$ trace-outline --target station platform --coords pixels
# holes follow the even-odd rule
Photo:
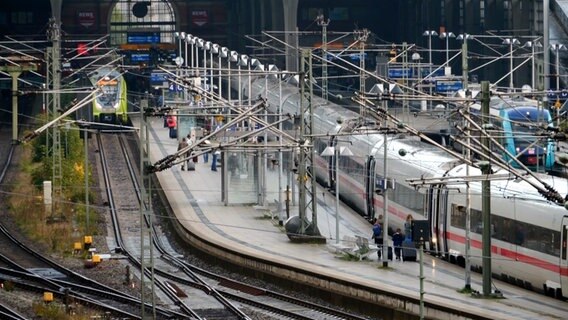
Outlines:
[[[360,261],[340,259],[334,251],[336,241],[335,222],[335,196],[322,188],[318,188],[318,227],[321,234],[327,240],[326,244],[300,244],[291,242],[279,222],[282,212],[274,212],[274,206],[260,207],[252,204],[240,205],[225,205],[221,198],[221,167],[216,172],[200,157],[195,171],[182,171],[179,165],[156,174],[159,183],[180,225],[179,229],[189,233],[184,237],[192,245],[198,245],[204,250],[223,259],[251,268],[261,268],[263,272],[275,274],[287,280],[303,282],[337,294],[354,295],[363,302],[375,302],[379,305],[396,308],[417,316],[419,312],[419,262],[390,261],[385,269],[375,253]],[[464,269],[426,254],[423,259],[424,281],[424,316],[429,319],[568,319],[568,302],[558,300],[495,280],[493,286],[503,294],[504,299],[484,299],[457,292],[464,287]],[[177,140],[169,138],[168,129],[163,127],[163,119],[149,118],[150,156],[152,164],[177,150]],[[358,236],[370,239],[372,226],[358,214],[341,203],[339,207],[340,213],[340,238]],[[267,194],[274,198],[278,193],[278,170],[267,170],[269,184]],[[481,274],[472,273],[471,289],[482,292]],[[297,206],[290,209],[292,215],[298,214]]]

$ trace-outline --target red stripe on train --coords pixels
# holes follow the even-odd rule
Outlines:
[[[491,252],[515,261],[524,263],[556,273],[558,273],[562,276],[568,276],[568,267],[560,267],[559,265],[548,262],[541,259],[538,259],[531,256],[513,251],[505,248],[492,245]],[[465,245],[465,237],[454,233],[446,232],[447,239],[453,241],[458,242]],[[482,241],[472,240],[470,241],[471,246],[481,250],[482,248]]]
[[[556,273],[558,273],[562,276],[568,276],[568,267],[561,267],[557,264],[555,264],[504,248],[496,246],[492,246],[491,251],[496,254],[518,262],[524,263]],[[364,198],[364,193],[362,188],[348,179],[340,175],[340,186],[347,186],[348,188],[357,192]],[[394,215],[403,220],[405,220],[408,213],[393,206],[389,206],[388,209],[389,214]],[[446,232],[447,239],[453,241],[458,242],[465,245],[465,237],[454,233]],[[471,246],[478,249],[482,249],[482,242],[472,239],[470,242]],[[382,199],[378,198],[374,198],[374,205],[378,207],[383,205]]]

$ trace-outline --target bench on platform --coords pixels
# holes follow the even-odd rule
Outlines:
[[[341,242],[342,243],[330,245],[334,248],[336,254],[340,254],[355,258],[360,261],[367,258],[373,254],[377,254],[376,253],[378,249],[377,246],[370,244],[366,237],[358,236],[344,236]]]

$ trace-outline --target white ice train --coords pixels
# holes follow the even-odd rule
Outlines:
[[[495,277],[523,287],[558,297],[568,298],[568,211],[562,206],[546,200],[528,183],[520,179],[491,181],[492,271]],[[460,265],[464,265],[466,206],[466,192],[464,184],[436,185],[420,188],[411,187],[407,179],[459,176],[466,176],[466,166],[462,161],[427,143],[409,134],[387,135],[387,177],[392,180],[395,189],[389,189],[389,228],[401,228],[409,213],[416,219],[427,219],[430,223],[432,240],[429,244],[430,251]],[[333,166],[335,158],[318,156],[327,145],[348,146],[354,156],[339,158],[340,197],[369,219],[383,212],[383,199],[377,186],[384,176],[384,151],[385,136],[381,134],[370,134],[358,114],[336,104],[314,97],[312,101],[315,133],[321,136],[313,141],[316,154],[314,169],[319,181],[332,187],[336,178]],[[299,114],[300,97],[297,87],[260,77],[252,80],[251,97],[266,96],[271,112],[275,113],[281,100],[283,113]],[[474,182],[470,184],[471,204],[471,261],[473,270],[481,270],[481,231],[483,227],[481,217],[481,182]],[[563,195],[568,193],[568,180],[539,173],[539,178]],[[469,176],[481,175],[480,169],[469,166]],[[243,95],[248,96],[248,79],[242,82]],[[494,169],[495,174],[509,173],[499,169]],[[233,89],[238,84],[233,78]]]

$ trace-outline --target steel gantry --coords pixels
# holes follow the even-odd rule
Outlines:
[[[321,235],[317,223],[317,219],[316,178],[314,168],[315,163],[314,159],[313,138],[314,119],[312,106],[313,90],[312,59],[312,53],[308,50],[302,50],[301,54],[300,69],[300,81],[299,81],[301,100],[300,107],[300,135],[298,161],[299,210],[300,226],[298,235],[288,234],[291,240],[299,240],[306,239],[306,236],[315,240],[320,239],[326,240]],[[308,222],[307,217],[311,211],[311,223]]]
[[[47,70],[46,85],[45,89],[51,91],[48,99],[46,108],[48,115],[48,119],[52,119],[56,118],[58,110],[60,110],[61,64],[60,54],[61,50],[61,14],[62,0],[51,0],[51,4],[53,17],[49,21],[48,37],[53,46],[47,48],[46,52]],[[51,144],[52,166],[52,196],[53,200],[52,204],[52,214],[54,214],[58,203],[61,197],[63,176],[62,167],[60,132],[59,126],[54,125],[51,130]],[[48,144],[50,142],[48,134]]]

